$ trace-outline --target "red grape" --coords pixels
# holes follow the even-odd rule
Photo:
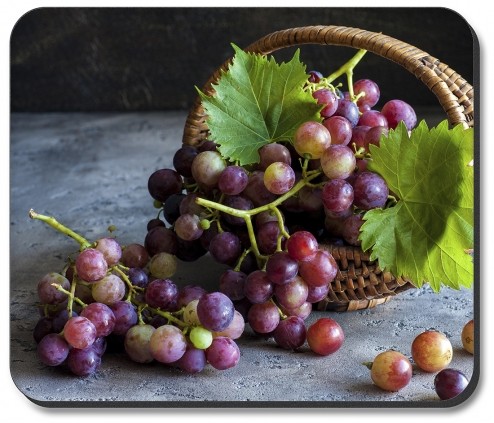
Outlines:
[[[412,376],[412,366],[409,360],[401,352],[390,350],[381,353],[377,355],[372,363],[371,372],[371,377],[374,383],[383,390],[390,391],[398,391],[408,385]]]
[[[437,372],[443,369],[452,361],[453,351],[451,343],[447,337],[441,332],[433,330],[429,330],[421,333],[413,340],[411,348],[412,357],[418,367],[427,372]]]
[[[462,330],[461,336],[463,348],[472,355],[474,352],[474,320],[471,320],[465,324]]]
[[[307,329],[307,341],[311,350],[317,354],[326,356],[335,352],[340,349],[344,341],[345,336],[342,327],[334,319],[328,318],[320,318]]]

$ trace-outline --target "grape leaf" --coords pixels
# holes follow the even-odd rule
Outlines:
[[[429,129],[423,120],[409,136],[405,125],[401,124],[385,138],[381,139],[380,147],[370,145],[372,159],[368,168],[378,173],[387,181],[390,190],[400,199],[394,207],[371,210],[365,213],[360,235],[363,250],[371,250],[371,259],[377,259],[380,267],[398,275],[409,278],[418,288],[427,282],[436,293],[443,285],[459,290],[461,286],[470,287],[473,281],[473,261],[467,251],[473,248],[473,199],[474,195],[473,172],[473,129],[464,129],[459,125],[449,130],[447,121],[443,121],[436,128]]]
[[[214,87],[215,93],[210,97],[198,90],[204,108],[207,114],[206,122],[210,131],[210,138],[218,144],[220,153],[226,158],[244,165],[259,162],[258,149],[271,142],[291,141],[295,131],[300,124],[308,120],[322,121],[319,114],[321,107],[309,92],[302,90],[308,78],[303,64],[299,61],[299,49],[288,63],[277,64],[274,58],[246,52],[232,44],[235,54],[232,62],[227,71],[222,73]]]

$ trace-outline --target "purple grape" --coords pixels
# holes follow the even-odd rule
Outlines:
[[[162,363],[171,363],[180,359],[185,353],[187,346],[187,342],[183,333],[178,327],[168,324],[155,328],[150,337],[149,342],[150,353],[154,359]]]
[[[278,162],[282,162],[291,165],[291,154],[288,148],[282,144],[276,143],[271,143],[264,146],[259,149],[259,154],[260,160],[258,165],[260,170],[264,171],[267,167],[273,163]]]
[[[121,262],[126,266],[130,268],[144,268],[150,260],[149,254],[144,246],[140,244],[134,243],[128,245],[123,248]]]
[[[166,324],[168,324],[168,319],[160,315],[157,315],[153,316],[149,323],[152,327],[157,328]]]
[[[277,247],[277,242],[281,232],[277,221],[272,221],[264,224],[258,227],[257,232],[257,237],[258,247],[261,253],[268,255],[272,254],[276,251]],[[283,242],[285,239],[283,236],[282,246],[283,246]]]
[[[294,279],[298,272],[298,265],[297,260],[293,259],[287,252],[283,251],[279,251],[271,255],[267,261],[266,266],[266,274],[269,280],[276,285],[280,285],[288,283]]]
[[[124,301],[118,301],[110,306],[115,316],[115,326],[113,330],[113,334],[118,335],[123,335],[133,326],[137,324],[138,318],[137,313],[134,307],[130,302]]]
[[[323,118],[327,118],[332,116],[336,111],[338,107],[339,100],[336,94],[329,89],[323,88],[314,91],[312,95],[316,99],[318,104],[324,106],[320,113]]]
[[[158,218],[153,218],[148,221],[146,228],[148,232],[152,229],[156,227],[166,227],[166,225],[164,221]]]
[[[360,117],[358,124],[358,126],[366,126],[372,128],[377,126],[381,126],[387,128],[388,128],[388,123],[386,117],[380,112],[376,110],[368,110],[363,113]]]
[[[178,245],[177,236],[174,231],[168,228],[162,227],[155,227],[148,232],[145,237],[144,245],[150,257],[151,257],[161,252],[166,252],[170,254],[175,255],[178,249]],[[128,266],[131,267],[145,267],[143,266]]]
[[[300,307],[289,309],[283,307],[281,308],[283,313],[288,316],[295,316],[299,317],[304,320],[308,318],[310,315],[312,311],[312,303],[308,302],[304,302]]]
[[[350,143],[351,146],[355,145],[355,146],[358,150],[362,148],[366,150],[368,153],[368,148],[366,142],[367,133],[368,133],[371,128],[368,126],[362,126],[360,125],[353,128],[352,135]]]
[[[207,364],[206,355],[205,350],[198,349],[192,346],[188,346],[184,354],[176,363],[179,368],[185,372],[192,374],[201,372]]]
[[[274,162],[265,169],[263,179],[265,187],[272,193],[277,195],[281,195],[286,193],[292,188],[295,183],[296,177],[295,173],[291,166],[283,162]]]
[[[363,210],[371,210],[369,209],[384,207],[387,201],[389,193],[388,187],[384,179],[375,173],[366,171],[368,172],[361,172],[355,179],[353,183],[354,201],[355,206]]]
[[[178,296],[178,287],[174,282],[168,279],[156,279],[151,281],[146,288],[145,295],[145,301],[150,307],[157,308],[164,310],[168,310],[175,309],[176,307]]]
[[[441,400],[446,400],[451,399],[461,394],[468,385],[469,381],[465,374],[458,370],[450,368],[447,368],[440,371],[436,375],[434,379],[434,385],[436,392]]]
[[[323,125],[329,130],[331,137],[331,145],[348,145],[352,137],[352,126],[348,119],[342,116],[333,116],[323,121]]]
[[[89,347],[93,344],[97,336],[96,328],[90,320],[82,316],[72,316],[67,322],[64,327],[63,332],[64,338],[71,347],[81,349]]]
[[[139,287],[144,288],[148,285],[149,278],[146,272],[141,268],[130,268],[128,272],[128,275],[129,279],[133,285]]]
[[[386,118],[388,125],[389,129],[395,129],[400,121],[403,121],[408,130],[413,129],[416,125],[417,121],[417,117],[415,112],[413,108],[407,103],[401,100],[396,99],[388,101],[382,108],[381,112]]]
[[[54,316],[53,317],[52,324],[52,328],[53,328],[52,332],[58,333],[62,331],[66,323],[69,319],[71,317],[79,315],[74,311],[72,311],[72,313],[69,317],[69,313],[67,309],[64,309],[60,311]]]
[[[317,83],[318,82],[323,78],[323,76],[321,72],[315,70],[311,70],[308,74],[309,74],[309,79],[308,77],[309,82]]]
[[[351,124],[352,128],[356,126],[360,117],[359,110],[356,104],[351,101],[345,99],[339,100],[337,111],[333,114],[336,116],[341,116],[346,118]]]
[[[291,309],[299,307],[306,302],[308,295],[308,286],[305,282],[300,276],[296,276],[293,280],[289,282],[282,285],[275,285],[274,294],[280,305],[285,308]]]
[[[219,290],[233,301],[237,301],[245,297],[244,291],[245,281],[247,276],[244,272],[240,271],[236,271],[231,269],[228,269],[221,274],[219,282]]]
[[[334,179],[329,181],[324,185],[322,193],[322,199],[325,209],[331,212],[338,213],[348,210],[354,201],[354,188],[346,181],[342,179]]]
[[[192,146],[188,145],[184,145],[175,152],[173,159],[173,165],[175,169],[178,173],[184,177],[191,177],[192,173],[191,169],[193,160],[197,156],[198,152],[196,148]]]
[[[191,169],[193,178],[201,187],[207,190],[211,189],[217,186],[220,175],[226,167],[226,162],[218,151],[202,151],[193,160]]]
[[[185,306],[194,300],[199,299],[208,292],[201,286],[197,285],[187,285],[180,288],[177,298],[177,306],[179,309]]]
[[[94,282],[104,278],[108,270],[108,265],[102,252],[93,248],[87,248],[78,255],[75,262],[78,276],[86,282]]]
[[[206,350],[206,358],[210,365],[218,370],[225,370],[233,367],[237,365],[240,359],[240,351],[238,345],[231,339],[227,337],[215,337],[212,343]]]
[[[303,261],[309,259],[317,252],[318,248],[318,242],[314,235],[310,231],[300,230],[291,234],[290,238],[286,241],[286,248],[289,255],[294,259],[298,261]]]
[[[187,241],[177,238],[178,245],[178,249],[176,253],[176,258],[182,261],[189,262],[195,261],[202,256],[207,253],[207,251],[202,244],[202,234],[199,239],[191,241]]]
[[[95,340],[91,347],[100,357],[102,357],[106,350],[107,346],[107,342],[105,337],[100,337]]]
[[[247,186],[244,190],[242,194],[250,200],[251,200],[255,207],[265,205],[275,200],[277,196],[269,191],[264,184],[264,171],[253,171],[249,176],[249,181]]]
[[[354,214],[344,219],[342,229],[342,236],[345,241],[349,244],[355,246],[361,246],[361,241],[359,240],[360,232],[360,228],[364,222],[362,216],[359,214]]]
[[[320,163],[324,173],[329,179],[346,179],[354,172],[356,164],[356,159],[353,151],[348,146],[342,145],[333,145],[326,149],[321,158]]]
[[[226,231],[219,233],[212,238],[209,244],[209,251],[211,255],[218,263],[230,265],[234,264],[236,260],[240,257],[241,253],[241,244],[240,240],[237,235],[231,232]]]
[[[338,270],[338,266],[333,256],[328,251],[320,250],[309,260],[300,262],[299,267],[299,271],[300,275],[309,286],[317,287],[326,285],[333,281],[337,274]]]
[[[151,174],[148,180],[148,190],[152,198],[163,203],[173,194],[177,194],[181,192],[183,188],[183,181],[181,175],[173,169],[159,169]]]
[[[67,359],[67,364],[70,371],[74,374],[78,376],[88,376],[93,374],[97,372],[101,365],[101,357],[93,347],[87,347],[89,348],[82,349],[72,348],[69,352]]]
[[[330,288],[329,284],[325,285],[319,286],[318,287],[314,286],[308,286],[308,293],[306,301],[310,303],[316,303],[324,299],[328,295]]]
[[[96,245],[96,249],[102,252],[106,261],[109,266],[113,266],[117,264],[121,259],[122,254],[122,250],[120,244],[113,238],[105,237],[97,240]]]
[[[180,194],[174,194],[169,197],[164,204],[163,209],[163,215],[167,222],[172,225],[180,215],[180,207],[182,200],[187,196],[181,192]],[[162,225],[159,226],[164,226],[164,221]],[[152,228],[148,228],[148,232],[149,230]]]
[[[378,146],[380,145],[380,141],[382,136],[387,136],[388,134],[388,130],[386,127],[382,126],[376,126],[371,128],[370,128],[368,132],[366,133],[364,143],[366,147],[367,150],[369,150],[369,145],[372,144]]]
[[[213,141],[209,140],[205,140],[201,142],[201,143],[197,148],[198,152],[209,151],[217,151],[217,144]]]
[[[124,347],[127,354],[131,360],[140,363],[149,363],[153,361],[153,358],[150,349],[150,339],[155,330],[154,326],[147,324],[139,324],[132,327],[126,332],[124,342]]]
[[[193,241],[200,238],[203,233],[203,229],[201,225],[199,216],[193,214],[187,213],[179,216],[175,222],[174,227],[175,232],[178,237],[179,238],[186,241]]]
[[[296,316],[292,316],[280,321],[273,333],[273,337],[276,343],[281,347],[288,350],[295,350],[303,345],[306,340],[306,328],[303,318]]]
[[[37,353],[38,357],[42,363],[48,366],[57,366],[63,363],[66,359],[69,353],[70,348],[69,345],[63,337],[57,333],[50,333],[43,337],[39,343],[37,347]]]
[[[265,302],[269,300],[274,292],[274,288],[272,283],[269,279],[265,271],[257,270],[248,275],[245,280],[243,292],[245,296],[251,303],[256,304]]]
[[[262,334],[268,334],[274,331],[278,325],[280,321],[280,314],[278,308],[272,301],[268,301],[260,304],[253,304],[249,309],[247,317],[248,322],[253,330],[257,333]]]
[[[378,85],[374,81],[367,79],[363,79],[356,81],[353,85],[354,95],[357,95],[363,92],[365,95],[361,97],[357,100],[357,106],[360,108],[365,105],[366,106],[371,107],[375,106],[378,102],[380,98],[380,90]]]
[[[237,195],[241,193],[247,186],[249,177],[247,171],[243,167],[234,165],[230,165],[225,168],[220,175],[218,181],[218,187],[220,191],[224,194],[229,195]]]
[[[82,310],[80,315],[90,320],[94,325],[96,329],[96,337],[105,337],[109,335],[114,330],[115,324],[116,319],[114,314],[110,307],[102,303],[96,302],[88,305]]]
[[[60,304],[67,300],[67,294],[60,291],[54,286],[51,284],[58,284],[64,289],[68,291],[70,290],[70,283],[68,279],[59,273],[52,272],[47,274],[38,282],[37,287],[37,292],[40,303],[45,304]]]
[[[227,328],[233,320],[235,308],[232,301],[225,294],[218,292],[214,292],[212,293],[207,293],[200,298],[197,305],[197,314],[201,323],[206,329],[217,332],[221,331]]]
[[[55,332],[53,329],[53,318],[49,317],[43,316],[37,322],[33,330],[33,337],[36,343],[38,343],[47,335]],[[56,331],[59,332],[61,331]]]

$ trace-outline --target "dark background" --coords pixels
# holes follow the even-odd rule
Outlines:
[[[473,74],[473,38],[468,24],[454,11],[442,8],[166,8],[41,8],[30,11],[17,22],[11,34],[11,111],[16,112],[65,111],[110,111],[188,109],[196,96],[194,85],[201,87],[216,68],[232,55],[231,42],[244,47],[272,31],[306,25],[332,25],[351,26],[386,34],[418,47],[447,64],[472,84]],[[383,58],[368,53],[356,70],[355,79],[364,78],[374,79],[380,85],[382,94],[381,102],[391,98],[401,98],[416,106],[436,105],[436,99],[424,86],[405,70]],[[301,59],[307,66],[307,70],[317,69],[327,76],[354,54],[354,49],[332,46],[301,46]],[[294,51],[287,49],[277,54],[277,60],[290,58]]]

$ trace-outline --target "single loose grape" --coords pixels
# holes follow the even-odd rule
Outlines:
[[[401,352],[390,350],[381,353],[377,355],[372,363],[371,372],[371,378],[376,385],[383,390],[395,392],[400,390],[409,384],[412,377],[412,366],[409,360]]]
[[[418,335],[413,341],[411,347],[412,357],[418,367],[427,372],[437,372],[447,367],[451,361],[453,356],[453,351],[451,343],[447,337],[441,332],[433,330],[428,330]]]
[[[311,350],[317,354],[325,356],[332,354],[338,350],[339,350],[343,343],[345,338],[342,327],[334,319],[328,318],[320,318],[307,329],[307,341]]]
[[[468,386],[469,381],[465,374],[460,371],[456,369],[446,368],[437,373],[434,379],[434,385],[436,392],[441,400],[451,399],[457,396],[462,393],[464,389]]]
[[[462,331],[461,335],[462,343],[464,349],[471,354],[474,354],[474,320],[471,320],[465,324]]]

